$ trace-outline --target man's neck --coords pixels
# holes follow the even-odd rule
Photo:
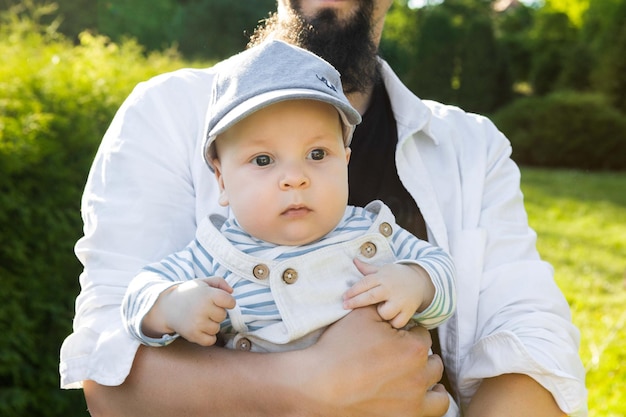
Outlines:
[[[347,98],[355,109],[362,115],[365,113],[369,106],[372,97],[373,89],[373,85],[367,88],[367,91],[347,94]]]

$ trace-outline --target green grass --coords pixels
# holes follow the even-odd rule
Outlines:
[[[538,248],[543,258],[554,265],[556,280],[570,303],[574,322],[581,330],[581,343],[580,354],[587,372],[590,417],[609,417],[626,416],[626,173],[591,173],[579,171],[551,170],[522,168],[522,185],[530,224],[538,232]]]

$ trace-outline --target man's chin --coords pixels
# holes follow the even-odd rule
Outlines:
[[[300,16],[308,23],[317,22],[318,26],[316,26],[319,29],[328,30],[333,28],[338,29],[336,28],[345,29],[350,24],[359,9],[346,10],[342,10],[332,7],[321,7],[313,17]],[[319,26],[320,25],[327,25],[325,26]]]
[[[307,19],[302,15],[298,0],[289,0],[291,12],[271,19],[265,29],[256,32],[252,44],[257,43],[271,34],[277,38],[285,40],[317,54],[332,64],[342,75],[343,86],[345,93],[366,92],[371,85],[379,80],[379,63],[377,59],[377,47],[371,37],[371,21],[373,10],[373,0],[361,0],[357,9],[351,11],[349,16],[340,19],[336,10],[331,7],[322,8],[313,18]]]

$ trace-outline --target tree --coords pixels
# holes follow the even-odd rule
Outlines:
[[[380,46],[380,54],[391,66],[402,79],[406,79],[408,74],[415,66],[417,46],[415,41],[419,36],[419,10],[409,8],[406,2],[395,1],[390,9],[386,17],[385,24]]]
[[[178,40],[179,49],[185,56],[218,59],[224,58],[244,49],[253,31],[261,19],[267,18],[269,14],[275,7],[275,0],[248,0],[244,2],[234,2],[227,0],[187,0],[182,4],[181,13],[179,17],[181,30]]]
[[[558,87],[565,90],[582,91],[591,91],[591,75],[593,68],[596,63],[596,60],[589,46],[583,42],[579,42],[563,54],[563,67],[559,76],[558,83]]]
[[[604,79],[605,83],[601,85],[615,107],[626,114],[626,58],[624,54],[626,50],[626,26],[622,26],[616,34],[615,42],[609,50],[604,62],[606,74]]]
[[[224,58],[243,49],[248,41],[248,36],[254,29],[259,21],[268,16],[269,12],[275,8],[275,0],[248,0],[244,2],[230,2],[226,0],[105,0],[101,1],[85,0],[58,0],[58,12],[51,18],[60,18],[59,31],[77,40],[79,33],[86,29],[99,32],[118,42],[125,38],[135,38],[147,51],[160,50],[175,45],[185,57],[216,59]],[[0,10],[20,1],[17,0],[0,0]],[[50,0],[30,0],[36,3],[46,3]]]
[[[414,58],[407,58],[412,64],[404,74],[403,79],[418,96],[460,106],[467,110],[477,112],[491,112],[511,99],[512,83],[506,54],[496,38],[490,1],[482,0],[446,0],[442,4],[421,8],[416,16],[418,30],[412,43],[414,47]]]
[[[470,20],[463,32],[459,50],[460,72],[460,80],[457,99],[459,105],[467,110],[480,113],[488,113],[493,111],[498,105],[502,105],[509,101],[512,84],[508,64],[496,41],[491,20],[485,16],[479,16]]]
[[[528,82],[530,76],[532,57],[532,43],[530,34],[535,22],[535,9],[523,5],[496,14],[494,21],[496,36],[501,46],[502,50],[506,53],[512,78],[516,82]]]
[[[626,57],[624,53],[626,49],[626,27],[624,23],[626,19],[626,0],[606,0],[602,2],[593,2],[590,6],[583,32],[592,48],[597,60],[597,64],[592,72],[592,83],[594,87],[606,95],[617,109],[626,112]]]
[[[597,0],[593,2],[590,0],[544,0],[544,10],[552,12],[559,12],[565,14],[575,27],[581,27],[583,22],[584,16],[590,6],[591,3],[600,3],[608,0]]]
[[[98,2],[91,0],[57,0],[58,8],[58,13],[61,23],[58,30],[75,41],[77,41],[80,33],[87,29],[97,29],[99,13],[98,12]]]
[[[577,40],[577,30],[564,12],[543,11],[538,14],[535,27],[532,34],[533,38],[533,57],[530,78],[535,94],[544,95],[557,89],[558,82],[565,67],[565,56],[575,47]]]
[[[98,17],[97,28],[100,32],[109,36],[115,41],[119,41],[126,37],[136,38],[138,42],[149,50],[161,49],[172,44],[177,37],[176,17],[180,12],[179,6],[171,0],[135,0],[131,1],[121,0],[98,1]]]
[[[416,44],[415,67],[408,72],[405,81],[421,98],[433,99],[449,103],[453,102],[455,98],[455,91],[453,87],[454,79],[457,73],[457,30],[453,22],[453,15],[440,6],[422,9],[420,28]]]

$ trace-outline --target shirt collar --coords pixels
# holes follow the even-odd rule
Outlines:
[[[389,95],[392,107],[398,128],[399,145],[414,134],[421,131],[437,145],[440,144],[432,131],[432,123],[433,115],[431,109],[411,91],[406,87],[394,72],[386,61],[381,59],[382,75],[384,83]]]

